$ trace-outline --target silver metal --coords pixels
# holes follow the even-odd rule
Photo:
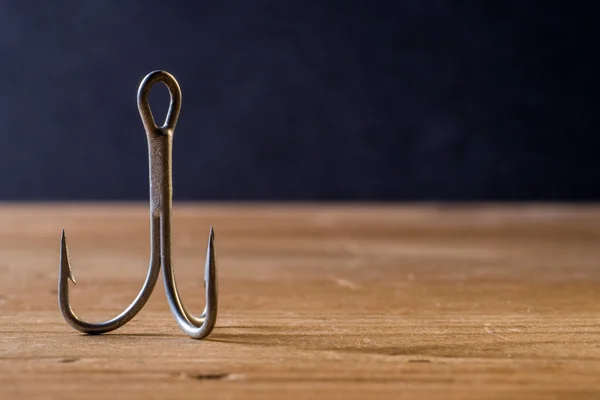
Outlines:
[[[210,227],[204,276],[206,305],[203,313],[197,317],[188,312],[180,298],[171,261],[171,220],[173,187],[172,182],[172,147],[174,130],[180,112],[182,99],[180,87],[174,77],[165,71],[154,71],[146,76],[140,84],[137,99],[138,107],[148,140],[150,191],[150,263],[146,280],[137,297],[121,314],[107,321],[96,323],[85,322],[74,314],[69,301],[69,278],[75,285],[75,280],[71,269],[64,230],[62,234],[58,292],[59,305],[66,322],[75,329],[88,334],[100,334],[112,331],[126,324],[141,310],[148,300],[156,284],[160,272],[162,268],[166,296],[171,310],[178,324],[183,331],[194,339],[202,339],[209,335],[215,326],[218,307],[218,285],[214,246],[214,229]],[[168,88],[171,100],[165,123],[160,127],[156,125],[148,101],[148,94],[153,85],[160,81]]]

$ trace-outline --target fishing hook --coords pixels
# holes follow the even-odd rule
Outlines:
[[[147,302],[155,286],[161,269],[168,303],[177,323],[184,332],[194,339],[202,339],[209,335],[215,326],[218,307],[218,285],[214,246],[214,229],[210,227],[204,276],[206,305],[203,313],[197,317],[191,314],[185,307],[180,297],[177,287],[171,259],[171,243],[172,183],[172,147],[174,130],[180,112],[182,99],[180,87],[172,75],[164,71],[153,71],[142,80],[138,91],[137,100],[138,107],[148,140],[150,199],[150,263],[146,280],[137,297],[121,314],[105,322],[95,323],[86,322],[76,316],[70,305],[68,280],[75,282],[70,264],[65,232],[62,232],[58,288],[59,305],[63,316],[68,324],[75,329],[88,334],[100,334],[112,331],[122,326],[134,318]],[[156,124],[149,105],[148,96],[150,90],[156,82],[162,82],[168,88],[170,95],[170,104],[164,124],[159,128]]]

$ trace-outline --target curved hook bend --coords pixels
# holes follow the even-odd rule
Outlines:
[[[202,339],[208,336],[212,331],[216,323],[218,307],[218,284],[214,245],[214,230],[211,226],[208,242],[205,269],[204,273],[205,289],[205,297],[206,303],[203,314],[198,317],[193,316],[185,307],[178,292],[175,276],[169,257],[163,253],[162,260],[162,267],[166,296],[171,310],[180,328],[193,339]]]
[[[145,281],[138,295],[128,307],[119,315],[107,321],[96,323],[86,322],[79,318],[72,310],[69,299],[69,279],[76,285],[70,264],[64,229],[61,238],[60,269],[59,273],[58,288],[59,307],[64,318],[69,325],[78,331],[89,334],[103,334],[114,330],[124,325],[137,315],[147,302],[151,295],[157,282],[160,271],[160,261],[156,253],[152,251],[148,273]],[[156,229],[152,229],[153,233],[150,241],[154,243],[154,239],[157,235]]]

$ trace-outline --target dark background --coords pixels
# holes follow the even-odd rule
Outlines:
[[[146,199],[148,195],[146,140],[135,102],[138,83],[150,71],[163,68],[175,75],[182,88],[184,102],[174,141],[175,200],[600,200],[600,135],[598,125],[598,2],[572,1],[302,1],[0,1],[0,200]],[[155,87],[152,97],[155,114],[164,115],[168,97],[166,89]]]

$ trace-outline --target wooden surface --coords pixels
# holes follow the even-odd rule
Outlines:
[[[177,398],[246,399],[274,397],[293,399],[332,398],[358,399],[397,398],[489,399],[502,398],[600,398],[600,207],[536,206],[250,206],[200,206],[176,204],[174,211],[174,265],[184,300],[195,313],[203,308],[202,272],[209,224],[215,225],[220,285],[220,310],[216,328],[207,340],[195,341],[182,334],[168,310],[161,279],[147,307],[129,324],[111,334],[91,337],[72,330],[63,320],[58,309],[56,287],[61,229],[65,227],[77,286],[72,286],[72,306],[81,317],[98,321],[116,315],[136,296],[148,266],[148,211],[146,205],[8,205],[0,206],[0,399],[33,398]]]

